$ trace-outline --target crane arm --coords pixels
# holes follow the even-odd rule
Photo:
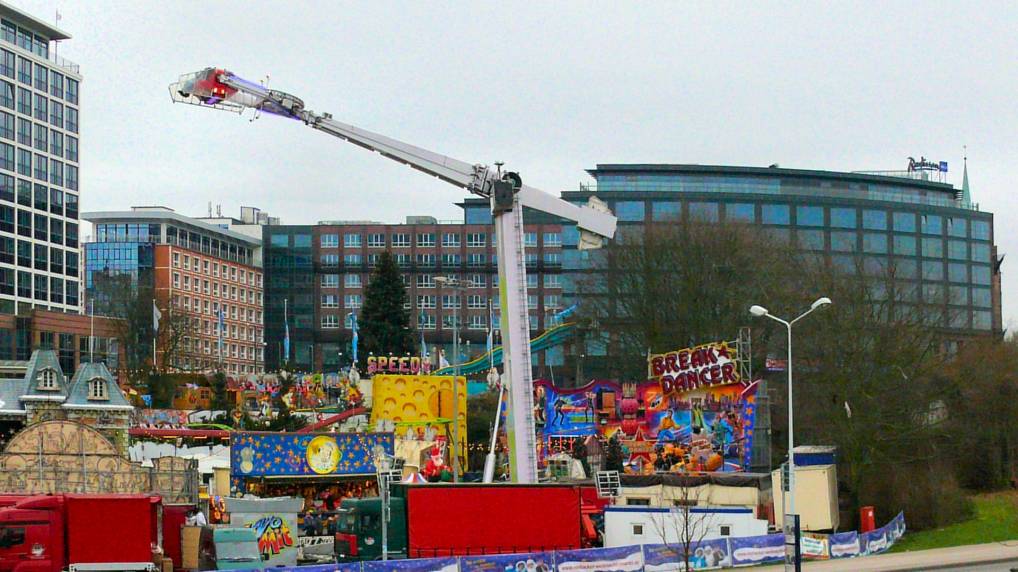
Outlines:
[[[373,151],[466,190],[475,195],[489,198],[494,194],[493,185],[503,177],[496,169],[480,163],[473,164],[462,161],[336,120],[328,113],[318,113],[305,109],[303,101],[295,96],[243,79],[224,69],[208,68],[199,72],[183,76],[169,88],[174,101],[240,112],[248,108],[263,112],[299,120],[313,128]],[[616,220],[599,200],[585,207],[577,206],[536,188],[521,185],[516,198],[522,206],[547,213],[576,222],[581,231],[581,246],[599,244],[601,237],[610,238],[614,235]]]

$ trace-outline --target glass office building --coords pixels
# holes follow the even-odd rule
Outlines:
[[[895,280],[902,282],[911,298],[903,302],[945,311],[947,341],[982,334],[1002,334],[999,264],[994,243],[992,214],[982,211],[969,198],[967,171],[961,189],[937,180],[944,176],[940,172],[908,171],[873,174],[770,168],[689,165],[629,164],[601,164],[588,171],[597,183],[561,195],[566,199],[580,204],[593,194],[607,202],[619,219],[620,227],[687,216],[707,220],[729,220],[761,225],[774,234],[792,241],[799,249],[823,254],[833,266],[854,271],[895,266]],[[576,276],[590,268],[589,254],[576,249],[577,234],[575,226],[563,226],[564,297],[576,298]],[[587,348],[588,356],[599,352],[596,346]]]

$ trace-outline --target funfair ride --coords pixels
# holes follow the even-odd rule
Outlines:
[[[496,231],[504,370],[502,380],[508,382],[509,420],[507,430],[512,481],[523,483],[537,483],[538,477],[535,432],[525,264],[523,241],[523,208],[530,208],[576,223],[580,233],[578,249],[598,248],[615,234],[616,219],[602,201],[592,197],[586,206],[577,206],[551,194],[523,184],[518,172],[502,171],[501,165],[471,164],[335,120],[330,113],[318,113],[305,109],[303,101],[295,96],[238,77],[223,68],[208,68],[201,71],[183,76],[168,88],[173,101],[242,113],[248,109],[298,120],[308,126],[373,151],[440,179],[490,201]],[[491,478],[486,467],[486,480]]]

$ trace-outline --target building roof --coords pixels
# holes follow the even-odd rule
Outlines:
[[[25,374],[22,380],[22,393],[20,397],[20,401],[33,400],[45,400],[62,401],[66,400],[68,390],[66,381],[55,350],[35,350],[29,360]],[[56,379],[59,389],[55,391],[43,391],[39,389],[36,381],[40,373],[48,369],[54,370],[57,374]]]
[[[198,219],[179,214],[165,207],[144,207],[138,210],[124,211],[100,211],[81,213],[80,218],[96,224],[111,223],[150,222],[172,222],[192,226],[210,233],[221,235],[252,246],[261,246],[260,239],[223,228],[214,224],[210,224]]]
[[[61,40],[70,39],[71,37],[68,33],[58,28],[7,3],[0,3],[0,16],[31,29],[35,32],[45,36],[51,40]]]
[[[786,168],[687,164],[599,164],[594,168],[586,171],[596,178],[600,175],[611,173],[642,173],[729,176],[736,175],[777,178],[795,178],[839,181],[919,188],[944,192],[954,194],[955,190],[952,184],[893,176],[846,172]]]
[[[86,362],[81,364],[71,381],[67,399],[63,405],[64,408],[100,409],[133,409],[120,390],[111,373],[104,363],[98,362],[94,363]],[[105,400],[89,400],[89,382],[100,378],[106,385],[106,394],[109,398]]]

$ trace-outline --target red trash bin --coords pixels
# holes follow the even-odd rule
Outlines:
[[[869,532],[875,530],[875,511],[873,506],[865,506],[860,508],[860,533]]]

